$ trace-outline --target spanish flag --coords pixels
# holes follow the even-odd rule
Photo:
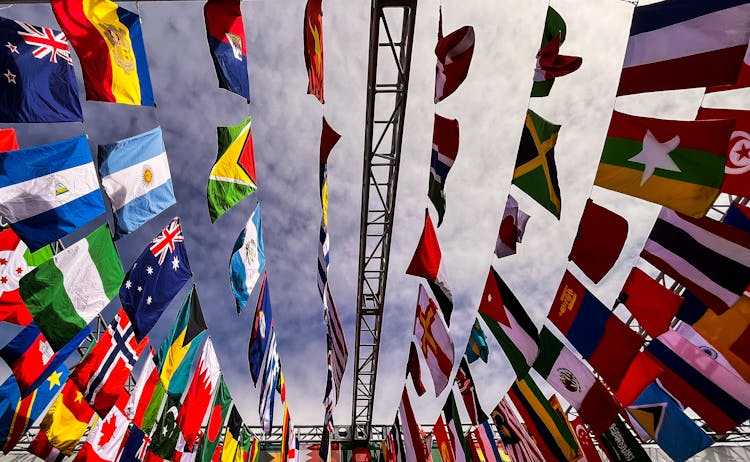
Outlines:
[[[136,105],[154,106],[154,99],[149,74],[139,15],[120,7],[111,0],[52,0],[51,4],[58,23],[75,50],[81,62],[87,99],[91,100]]]

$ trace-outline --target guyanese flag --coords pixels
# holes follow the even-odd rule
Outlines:
[[[727,147],[735,124],[734,120],[675,121],[640,117],[614,111],[603,150],[600,164],[594,183],[599,186],[663,205],[676,211],[697,218],[703,217],[717,197],[724,177],[724,170]]]
[[[253,193],[256,189],[256,173],[250,116],[241,123],[235,126],[217,127],[218,143],[218,152],[217,159],[210,173],[208,184],[207,195],[209,212],[212,224],[229,209]]]
[[[561,207],[561,201],[556,166],[554,158],[554,149],[561,126],[551,123],[529,109],[527,113],[519,147],[512,182],[559,219]]]

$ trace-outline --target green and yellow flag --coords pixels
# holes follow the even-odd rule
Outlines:
[[[561,126],[551,123],[529,109],[525,121],[518,152],[512,183],[517,186],[558,218],[560,219],[561,201],[554,155],[554,149]]]
[[[249,196],[257,189],[255,164],[251,125],[251,116],[238,125],[217,128],[218,142],[218,152],[217,159],[209,175],[207,194],[209,212],[212,224],[230,208]]]
[[[236,407],[232,406],[229,419],[226,428],[221,455],[221,462],[244,462],[244,451],[240,444],[243,431],[243,421]]]

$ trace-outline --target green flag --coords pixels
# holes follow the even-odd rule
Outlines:
[[[87,236],[38,266],[19,281],[20,293],[36,323],[55,351],[61,348],[96,317],[118,292],[124,276],[123,269],[108,228],[105,224]]]
[[[607,455],[612,462],[650,462],[651,460],[648,455],[624,423],[618,418],[603,435],[597,435],[599,441],[605,449]]]
[[[162,405],[165,393],[165,390],[160,380],[156,384],[150,401],[145,412],[141,426],[141,428],[146,434],[150,434],[157,419],[159,411]]]
[[[578,69],[582,63],[582,59],[578,57],[559,56],[559,48],[565,40],[567,31],[565,22],[558,12],[551,7],[548,7],[540,49],[537,55],[537,67],[530,97],[543,97],[548,96],[554,83],[554,77],[565,75]]]
[[[177,422],[177,416],[179,411],[180,403],[179,398],[175,398],[168,396],[164,406],[157,426],[152,436],[152,442],[150,446],[150,450],[161,458],[171,460],[174,454],[175,449],[180,432]]]
[[[232,398],[222,375],[220,379],[211,409],[206,431],[196,458],[196,462],[210,462],[221,437],[221,432],[232,401]]]

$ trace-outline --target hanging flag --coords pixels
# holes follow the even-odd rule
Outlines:
[[[149,449],[155,455],[164,459],[171,460],[175,450],[180,433],[180,430],[177,424],[177,418],[181,405],[178,397],[173,397],[168,395],[159,420],[152,435],[152,442]]]
[[[614,111],[612,117],[594,183],[598,186],[660,204],[679,212],[698,218],[704,216],[718,195],[723,181],[727,144],[734,127],[734,120],[677,121],[640,117]]]
[[[639,268],[633,267],[624,284],[617,301],[624,304],[648,335],[654,338],[669,329],[672,320],[679,310],[683,300],[678,294],[659,283]]]
[[[578,459],[579,450],[575,438],[566,424],[554,410],[528,374],[524,378],[515,380],[508,392],[508,396],[514,404],[523,419],[529,432],[533,437],[546,460],[568,461],[572,462]]]
[[[483,455],[486,462],[501,462],[502,460],[497,446],[492,428],[489,421],[484,421],[481,425],[473,430],[473,435]]]
[[[735,201],[730,204],[723,219],[723,222],[741,230],[748,232],[750,232],[750,207],[742,205]]]
[[[124,392],[124,387],[133,370],[135,364],[148,344],[148,338],[144,338],[140,342],[136,341],[132,325],[124,311],[121,308],[96,344],[81,361],[71,374],[71,380],[76,384],[83,394],[84,398],[101,417],[106,416]]]
[[[208,44],[213,61],[220,87],[242,96],[247,100],[250,101],[249,81],[247,69],[247,45],[241,9],[240,0],[208,0],[204,6],[204,14]]]
[[[742,231],[731,226],[708,218],[692,219],[663,207],[640,254],[642,258],[681,284],[718,314],[723,313],[738,301],[750,283],[750,233]]]
[[[256,172],[250,116],[238,125],[217,127],[218,147],[217,158],[209,174],[207,196],[210,219],[213,223],[229,209],[253,193],[257,188]]]
[[[634,11],[629,38],[617,95],[731,84],[736,82],[748,44],[750,33],[744,26],[750,19],[750,5],[743,1],[729,0],[716,1],[708,5],[699,0],[669,0],[649,5],[637,6]]]
[[[51,445],[46,435],[43,431],[39,431],[34,439],[29,444],[26,451],[48,462],[61,462],[65,459],[65,455],[58,449]]]
[[[603,433],[617,418],[619,407],[612,398],[610,394],[583,362],[556,337],[547,327],[543,327],[540,334],[541,341],[539,354],[533,365],[534,369],[569,403],[578,410],[579,415],[590,425],[595,433]]]
[[[520,423],[516,417],[507,398],[503,398],[492,412],[492,416],[505,452],[509,455],[511,460],[515,462],[544,462],[543,455],[532,438],[528,433],[525,426]]]
[[[255,462],[251,457],[257,458],[259,445],[259,440],[253,436],[250,430],[243,426],[243,427],[240,433],[240,439],[235,458],[236,462]]]
[[[35,390],[25,397],[21,397],[14,375],[9,376],[0,388],[0,409],[4,409],[0,414],[0,438],[3,444],[2,449],[6,455],[13,450],[26,432],[37,420],[47,408],[58,393],[68,378],[69,370],[65,364],[60,364]]]
[[[744,197],[750,196],[750,186],[748,186],[750,179],[750,135],[750,116],[746,111],[740,110],[705,108],[700,106],[696,119],[700,120],[721,119],[734,119],[736,124],[729,140],[724,170],[725,176],[720,190],[728,194],[734,194]]]
[[[186,298],[176,318],[174,326],[159,348],[156,360],[160,367],[160,378],[164,388],[170,396],[180,397],[185,389],[195,355],[207,329],[195,286],[193,286]]]
[[[83,398],[83,394],[72,381],[67,381],[40,424],[39,434],[43,433],[51,445],[60,450],[64,455],[69,456],[73,453],[79,441],[85,432],[94,414],[93,410]]]
[[[476,318],[470,332],[469,338],[465,352],[465,356],[468,362],[472,363],[479,359],[480,359],[486,364],[488,360],[489,350],[486,337],[478,318]]]
[[[474,51],[475,37],[473,26],[464,26],[444,36],[442,29],[442,10],[439,19],[438,34],[438,39],[435,50],[435,54],[437,58],[434,101],[436,104],[451,95],[464,81],[468,73]]]
[[[175,217],[151,242],[142,252],[125,275],[119,294],[124,310],[132,321],[137,340],[144,338],[156,323],[164,311],[175,296],[192,276],[179,217]]]
[[[136,425],[132,425],[128,431],[122,450],[120,457],[120,461],[125,462],[145,462],[147,449],[150,444],[151,438],[142,430]]]
[[[438,451],[442,462],[456,462],[455,452],[453,448],[453,444],[446,429],[446,425],[441,414],[439,414],[437,420],[437,421],[433,427],[433,435],[434,435]],[[386,462],[390,461],[388,457]]]
[[[554,79],[571,73],[579,69],[582,64],[582,57],[559,55],[559,48],[565,40],[567,31],[566,25],[559,13],[550,6],[548,6],[544,29],[541,44],[536,56],[536,66],[534,76],[534,83],[532,87],[531,97],[541,97],[548,96],[554,83]]]
[[[153,347],[149,345],[148,358],[143,366],[133,389],[131,392],[130,398],[125,408],[125,415],[137,426],[143,426],[144,417],[150,401],[154,394],[155,389],[159,380],[159,372],[155,360],[154,351]]]
[[[449,172],[457,156],[459,145],[459,125],[458,120],[445,118],[435,113],[434,120],[432,149],[429,180],[428,195],[438,214],[438,228],[442,223],[446,207],[445,192],[445,184]]]
[[[695,424],[693,420],[685,414],[679,403],[672,398],[658,383],[654,381],[627,409],[628,413],[638,424],[633,426],[638,434],[638,426],[644,433],[648,440],[653,439],[665,453],[675,461],[684,461],[713,444],[714,440]]]
[[[160,378],[156,382],[152,393],[149,400],[144,403],[145,409],[143,412],[142,422],[140,426],[147,434],[151,434],[154,426],[156,423],[163,404],[165,395],[166,393],[165,388]]]
[[[659,377],[663,369],[659,365],[652,355],[647,352],[643,351],[638,353],[629,366],[627,371],[615,393],[622,406],[625,407],[632,403],[645,389]]]
[[[0,196],[3,200],[0,204],[0,216],[10,223],[15,232],[28,246],[32,252],[65,236],[105,213],[104,204],[86,135],[53,143],[3,153],[0,157]]]
[[[566,425],[568,429],[574,437],[578,446],[578,439],[572,426],[568,418],[568,413],[563,409],[558,397],[556,394],[552,394],[548,400],[549,404]],[[579,445],[578,448],[578,457],[582,457],[583,453]],[[580,462],[580,459],[577,460]]]
[[[80,59],[87,100],[147,106],[155,106],[139,16],[109,0],[52,0],[51,5],[58,22]]]
[[[399,421],[403,423],[402,429],[403,433],[404,448],[404,452],[406,456],[403,462],[427,462],[424,453],[424,444],[421,437],[420,431],[421,429],[417,421],[412,408],[408,391],[404,386],[398,411],[399,417]]]
[[[504,211],[502,216],[495,247],[495,255],[500,258],[515,254],[517,249],[517,243],[521,242],[525,230],[526,224],[530,216],[520,209],[516,200],[510,195],[508,195]]]
[[[332,370],[332,378],[334,386],[335,398],[338,402],[341,384],[348,359],[348,350],[342,322],[337,308],[332,298],[330,291],[330,285],[326,289],[326,309],[324,321],[327,327],[327,349],[330,356],[329,365]]]
[[[570,423],[577,441],[583,453],[583,458],[578,461],[580,462],[603,462],[601,457],[597,449],[592,440],[588,429],[580,416],[572,420]]]
[[[273,328],[273,319],[269,285],[267,281],[267,274],[264,273],[264,277],[262,282],[252,328],[250,340],[248,348],[248,359],[250,367],[251,376],[254,386],[257,386],[257,380],[261,373],[261,369]]]
[[[216,451],[224,424],[224,422],[229,411],[229,406],[233,401],[222,375],[220,375],[208,421],[205,434],[196,458],[196,462],[209,462]]]
[[[491,266],[490,268],[479,306],[479,313],[495,337],[505,353],[518,377],[523,377],[528,371],[537,356],[539,347],[539,335],[536,327],[531,319],[510,289]]]
[[[587,277],[597,284],[599,283],[615,264],[624,246],[628,231],[628,223],[623,217],[595,203],[589,198],[586,203],[568,259],[576,264]]]
[[[79,450],[73,462],[114,462],[119,460],[120,450],[124,442],[129,423],[128,419],[118,407],[114,406],[107,415],[98,420],[92,428],[82,446]]]
[[[308,0],[305,9],[303,31],[304,53],[305,60],[308,76],[308,88],[307,93],[313,95],[319,100],[321,104],[324,104],[324,71],[323,48],[322,0]]]
[[[280,365],[277,349],[275,331],[271,330],[270,338],[268,342],[268,347],[265,356],[259,401],[259,413],[261,426],[266,435],[270,435],[273,423],[274,401],[277,385],[279,379]]]
[[[631,363],[644,343],[644,338],[631,329],[607,308],[567,270],[563,277],[547,317],[591,365],[610,387],[617,388]]]
[[[750,385],[742,379],[727,369],[675,331],[667,331],[651,341],[645,349],[657,359],[657,363],[663,370],[659,379],[667,390],[684,405],[694,410],[706,423],[711,429],[720,434],[728,431],[750,418]]]
[[[454,462],[467,462],[466,457],[470,452],[468,443],[463,432],[463,427],[459,416],[453,391],[451,390],[442,409],[442,414],[445,419],[445,425],[448,431],[449,437],[452,443],[453,455]]]
[[[455,376],[455,380],[471,422],[475,426],[488,419],[487,415],[483,411],[479,402],[475,386],[468,363],[465,356],[461,360]]]
[[[611,461],[623,462],[627,461],[638,462],[651,462],[651,459],[636,439],[632,434],[630,429],[619,419],[603,434],[594,436],[600,442],[600,447],[604,449],[605,453]]]
[[[177,424],[180,429],[190,453],[194,451],[194,444],[202,423],[207,412],[210,399],[214,394],[221,371],[210,336],[204,344],[203,350],[192,379],[191,384],[183,400],[183,404],[177,417]]]
[[[427,363],[434,386],[436,397],[448,386],[449,377],[453,368],[454,348],[450,332],[434,301],[430,298],[424,287],[420,284],[413,332],[415,341]]]
[[[281,441],[281,461],[286,462],[297,459],[297,447],[298,441],[295,432],[294,426],[291,419],[286,393],[286,380],[285,382],[283,371],[279,369],[278,390],[282,401],[283,411]]]
[[[0,231],[0,321],[12,323],[25,326],[32,322],[32,317],[20,296],[19,285],[20,278],[24,276],[38,265],[50,259],[53,255],[50,247],[46,246],[32,253],[10,227]]]
[[[442,256],[439,244],[433,224],[427,210],[425,210],[425,224],[418,244],[410,263],[406,270],[406,274],[422,277],[426,279],[442,311],[446,324],[450,324],[450,318],[453,308],[453,297],[446,280],[445,273],[445,269],[442,262]]]
[[[561,126],[551,123],[529,109],[526,116],[518,151],[512,182],[514,184],[559,219],[561,211],[561,200],[554,154],[554,149]]]
[[[0,123],[43,123],[84,121],[78,95],[78,89],[68,41],[63,33],[53,29],[4,18],[0,18],[0,43],[6,44],[0,52],[0,70],[4,70],[2,84],[3,88],[0,109]],[[17,145],[2,151],[18,149]]]
[[[417,351],[417,346],[413,340],[410,344],[406,370],[406,377],[408,379],[410,375],[416,392],[418,396],[423,396],[426,390],[422,381],[421,368],[419,357]]]
[[[243,424],[242,419],[235,405],[233,405],[230,412],[223,441],[223,446],[221,454],[221,462],[244,462],[242,461],[236,461],[235,456],[238,448],[241,435],[240,435]]]
[[[244,229],[239,235],[235,242],[230,260],[230,280],[236,304],[238,314],[244,309],[259,277],[265,270],[265,259],[261,220],[260,202],[258,203],[249,218]]]
[[[157,127],[149,131],[111,144],[98,145],[99,172],[102,178],[102,186],[110,201],[114,217],[115,237],[119,238],[134,231],[172,205],[176,203],[168,160],[163,140],[161,127]]]
[[[51,259],[41,264],[32,272],[23,277],[19,282],[20,293],[33,317],[34,321],[55,351],[59,350],[94,319],[115,296],[123,275],[122,267],[107,226],[103,225],[84,238],[58,253]]]

